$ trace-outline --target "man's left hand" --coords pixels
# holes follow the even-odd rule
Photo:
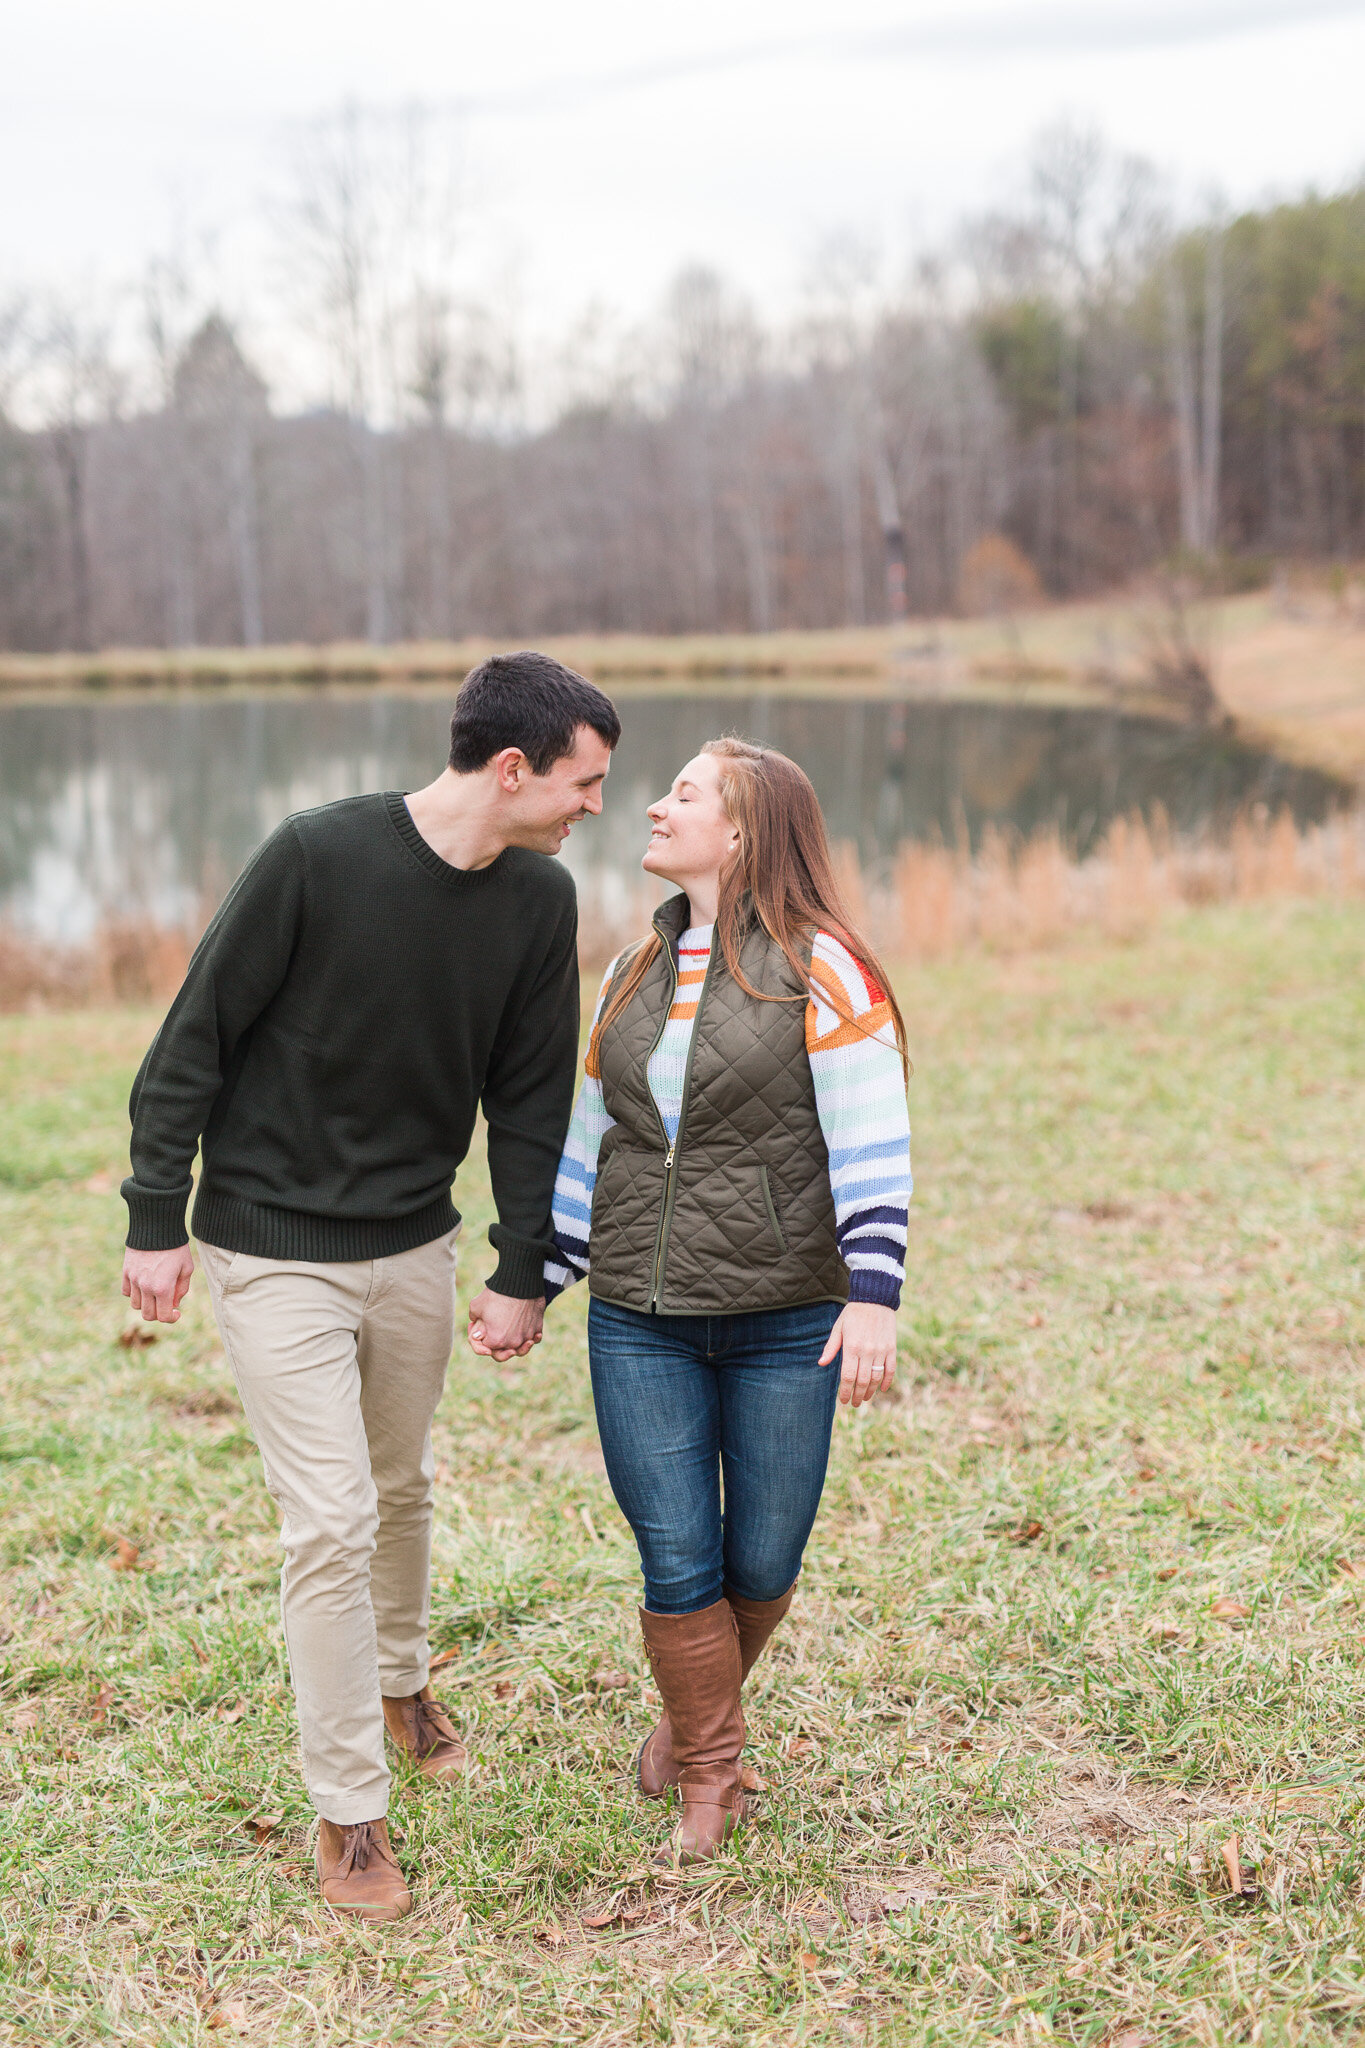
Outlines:
[[[472,1349],[478,1354],[503,1362],[515,1356],[524,1357],[542,1339],[545,1298],[523,1299],[503,1296],[486,1287],[470,1303],[468,1336]]]

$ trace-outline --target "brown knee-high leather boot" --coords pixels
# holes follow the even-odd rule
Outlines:
[[[705,1609],[685,1615],[661,1615],[639,1610],[648,1659],[668,1717],[682,1807],[681,1819],[667,1851],[655,1860],[684,1864],[709,1858],[719,1850],[744,1815],[741,1762],[745,1728],[740,1704],[742,1665],[735,1615],[724,1598]]]
[[[724,1598],[734,1613],[741,1653],[741,1684],[747,1677],[791,1605],[796,1584],[770,1602],[751,1601],[727,1587]],[[678,1769],[673,1752],[669,1719],[666,1710],[641,1747],[637,1757],[637,1783],[643,1797],[661,1800],[670,1788],[678,1787]]]

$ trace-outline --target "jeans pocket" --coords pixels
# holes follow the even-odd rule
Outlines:
[[[787,1247],[771,1188],[767,1164],[761,1164],[758,1170],[763,1203],[769,1227],[775,1240],[779,1252],[786,1253]]]

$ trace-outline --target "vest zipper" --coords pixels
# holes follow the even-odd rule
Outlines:
[[[676,1136],[668,1146],[665,1161],[664,1192],[657,1235],[650,1302],[650,1313],[658,1312],[664,1264],[676,1193],[674,1170],[675,1157],[681,1146],[687,1111],[693,1064],[717,941],[713,930],[712,944],[700,992],[686,1059]],[[673,972],[673,995],[678,985],[676,957],[670,949]],[[656,1049],[667,1021],[667,1011],[654,1045]],[[646,1067],[646,1085],[648,1090],[648,1061]],[[660,1125],[667,1131],[660,1114]]]

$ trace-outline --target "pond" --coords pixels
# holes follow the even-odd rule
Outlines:
[[[361,791],[420,786],[445,764],[451,698],[447,691],[378,689],[147,696],[0,703],[0,915],[47,939],[79,942],[107,915],[145,915],[172,925],[192,920],[221,895],[255,845],[288,813]],[[971,837],[992,823],[1026,834],[1054,821],[1083,855],[1117,814],[1161,806],[1179,829],[1215,826],[1246,804],[1289,805],[1301,822],[1323,817],[1343,800],[1343,789],[1326,776],[1294,767],[1223,732],[1202,733],[1158,719],[1104,711],[849,696],[846,684],[826,693],[621,695],[624,736],[609,779],[603,817],[577,827],[566,854],[576,876],[605,896],[634,885],[644,841],[643,809],[705,738],[734,731],[791,753],[813,778],[834,838],[854,843],[864,864],[888,855],[902,839]]]

